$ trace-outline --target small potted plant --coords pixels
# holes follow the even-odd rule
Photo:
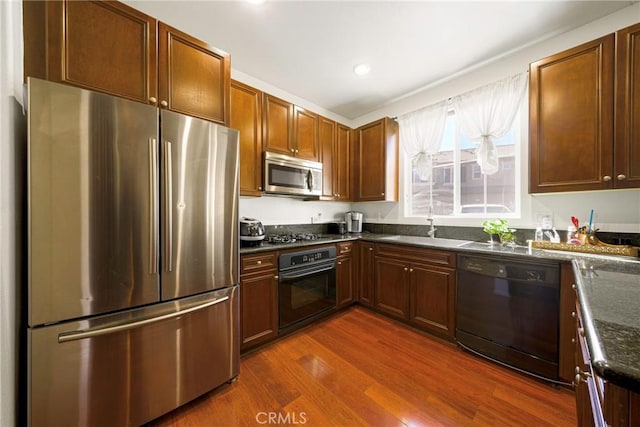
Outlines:
[[[495,243],[494,236],[497,236],[497,241],[506,244],[515,244],[515,237],[514,233],[516,230],[509,227],[507,221],[503,219],[495,219],[491,220],[486,220],[482,222],[483,231],[490,235],[490,243]]]

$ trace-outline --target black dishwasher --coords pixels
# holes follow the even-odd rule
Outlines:
[[[545,379],[556,381],[558,377],[559,302],[560,278],[559,265],[555,263],[531,262],[501,257],[458,254],[456,325],[456,338],[462,347],[511,367]]]

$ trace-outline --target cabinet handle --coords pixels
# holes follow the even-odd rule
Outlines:
[[[603,177],[603,180],[606,182],[611,181],[611,176],[610,176],[607,175]]]
[[[168,106],[168,102],[166,100],[162,100],[160,103],[161,106],[166,108]]]
[[[157,103],[157,99],[154,97],[150,97],[149,100],[150,103],[154,105]]]
[[[617,174],[617,179],[621,181],[626,179],[626,176],[623,174],[619,174],[618,176]]]

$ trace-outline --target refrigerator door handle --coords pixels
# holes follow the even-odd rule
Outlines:
[[[114,326],[95,329],[80,330],[60,333],[58,336],[58,342],[61,343],[91,338],[114,333],[138,328],[142,326],[178,317],[190,313],[204,309],[223,302],[229,300],[229,295],[224,297],[179,311],[130,323]]]
[[[165,141],[164,150],[165,148],[164,163],[164,180],[165,202],[164,210],[165,224],[165,269],[168,273],[172,271],[172,254],[173,250],[172,227],[172,204],[172,157],[171,142]]]
[[[152,275],[158,273],[158,229],[157,225],[158,217],[158,210],[157,195],[158,191],[157,162],[157,146],[155,138],[149,138],[149,171],[150,177],[149,182],[150,202],[149,241],[150,265],[150,274]]]

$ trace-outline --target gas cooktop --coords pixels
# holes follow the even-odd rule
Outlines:
[[[301,241],[313,241],[323,239],[322,235],[314,233],[287,233],[283,234],[275,234],[267,235],[263,241],[274,244],[293,243]]]

